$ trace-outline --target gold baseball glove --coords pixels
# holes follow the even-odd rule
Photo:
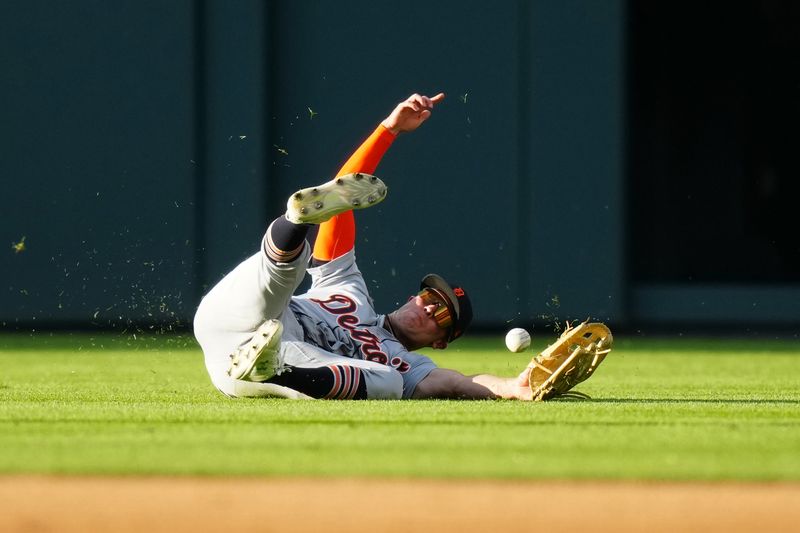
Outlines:
[[[534,401],[548,400],[559,396],[588,398],[589,397],[576,391],[569,393],[572,388],[590,377],[611,350],[613,338],[609,329],[603,323],[590,323],[586,321],[574,327],[568,327],[555,342],[534,358],[529,365],[529,383]]]

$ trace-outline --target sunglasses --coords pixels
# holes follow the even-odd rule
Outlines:
[[[453,319],[449,308],[444,297],[439,294],[434,290],[426,287],[417,294],[422,300],[425,306],[430,305],[435,305],[436,307],[433,314],[434,319],[438,327],[445,329],[449,329],[453,324]]]

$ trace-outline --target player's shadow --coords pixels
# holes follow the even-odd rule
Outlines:
[[[550,401],[572,401],[598,403],[640,404],[655,403],[674,403],[687,404],[691,403],[710,404],[743,404],[766,405],[772,404],[789,405],[796,405],[800,404],[800,400],[786,399],[718,399],[696,398],[638,398],[634,399],[628,398],[592,398],[588,399],[574,398],[556,398]]]

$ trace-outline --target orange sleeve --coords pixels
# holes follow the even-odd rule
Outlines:
[[[319,230],[314,246],[313,257],[321,261],[330,261],[344,254],[353,249],[355,242],[355,221],[352,210],[336,216],[320,225]],[[380,161],[396,137],[383,126],[379,125],[376,129],[360,146],[345,163],[336,176],[355,172],[374,173]]]
[[[346,162],[337,174],[337,177],[346,174],[356,172],[362,172],[370,174],[374,173],[380,161],[394,140],[396,136],[383,126],[379,125],[376,129],[361,145]]]

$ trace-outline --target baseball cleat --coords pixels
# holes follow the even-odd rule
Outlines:
[[[252,339],[230,356],[231,360],[227,373],[232,379],[245,379],[249,381],[265,381],[282,372],[283,367],[280,355],[280,344],[283,327],[281,321],[272,319],[267,321],[257,329]]]
[[[351,173],[336,178],[320,186],[302,189],[291,196],[287,203],[286,219],[295,224],[320,224],[339,214],[350,210],[370,207],[382,201],[387,196],[387,187],[380,179],[372,175],[361,173]]]

